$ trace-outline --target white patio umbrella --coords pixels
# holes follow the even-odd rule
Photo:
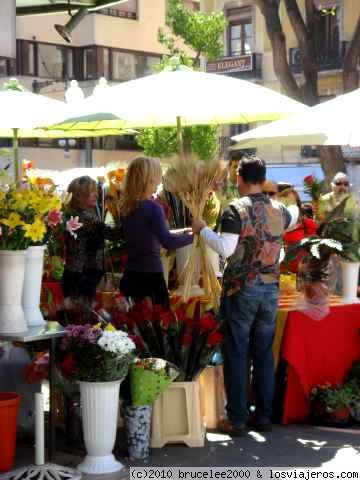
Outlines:
[[[18,150],[18,138],[77,138],[120,134],[121,130],[104,131],[99,129],[95,132],[72,129],[71,133],[63,130],[36,128],[41,126],[50,125],[58,122],[69,114],[71,106],[66,105],[64,102],[47,97],[39,94],[24,91],[15,78],[9,82],[13,88],[0,91],[0,137],[5,138],[12,138],[13,144],[13,155],[15,178],[17,181],[19,173]]]
[[[82,130],[88,129],[133,128],[177,126],[180,136],[181,126],[217,124],[246,123],[256,121],[268,121],[281,118],[304,111],[307,107],[279,93],[251,82],[230,77],[196,71],[179,65],[176,70],[169,70],[100,90],[99,93],[85,99],[80,112],[54,127],[70,131],[74,128]]]
[[[360,125],[359,121],[360,101],[360,88],[354,91],[337,97],[333,99],[315,106],[306,111],[287,119],[274,122],[248,131],[242,134],[232,137],[233,140],[237,142],[231,149],[244,148],[250,148],[269,145],[339,145],[360,146]]]

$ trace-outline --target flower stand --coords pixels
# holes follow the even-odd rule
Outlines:
[[[123,465],[117,461],[112,453],[116,436],[119,401],[119,389],[121,380],[106,382],[79,382],[81,398],[83,427],[84,440],[87,452],[87,455],[83,461],[77,468],[83,473],[92,474],[103,474],[115,472],[122,469]]]
[[[39,307],[41,290],[41,283],[43,271],[44,256],[45,246],[33,246],[28,248],[26,256],[26,265],[24,283],[22,295],[22,303],[28,326],[39,326],[45,324],[45,322]]]
[[[349,262],[341,261],[342,273],[342,302],[347,304],[356,303],[360,303],[357,295],[359,268],[360,262]]]
[[[0,250],[0,333],[20,333],[27,330],[27,324],[25,315],[21,303],[24,280],[26,260],[26,250],[18,251],[14,251]]]
[[[151,420],[152,406],[145,405],[136,407],[130,406],[125,407],[125,418],[129,458],[142,459],[149,457],[150,432]]]
[[[195,381],[193,382],[174,382],[166,389],[156,401],[153,406],[151,443],[149,445],[153,448],[160,448],[169,443],[184,443],[190,447],[204,447],[205,431],[201,413],[200,390],[199,382]]]

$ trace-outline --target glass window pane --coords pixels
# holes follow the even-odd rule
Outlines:
[[[69,48],[68,50],[67,48],[67,78],[74,78],[73,52],[73,50]]]
[[[66,51],[66,48],[53,45],[38,43],[38,74],[40,77],[59,78],[64,78],[64,67]]]
[[[31,75],[35,75],[35,47],[34,43],[30,43],[29,45],[28,56],[28,74]]]
[[[233,39],[240,38],[241,34],[241,25],[233,25],[230,27],[230,31],[231,39]]]
[[[113,50],[112,55],[112,76],[114,80],[118,80],[125,81],[130,80],[136,78],[136,58],[134,54],[127,53]]]
[[[5,58],[1,58],[3,59],[0,59],[0,76],[2,77],[7,76],[7,62]]]
[[[243,25],[243,28],[244,34],[247,38],[248,37],[253,35],[253,30],[252,23],[247,23]]]
[[[95,55],[94,50],[90,48],[91,49],[85,49],[84,52],[84,77],[85,79],[94,78],[95,74]]]
[[[241,53],[241,40],[239,39],[235,40],[232,40],[231,43],[231,50],[230,54],[233,56],[234,55],[240,55]]]
[[[108,48],[104,48],[103,50],[104,60],[104,75],[106,79],[110,79],[110,51]]]
[[[136,55],[136,77],[140,77],[148,75],[154,73],[154,66],[160,62],[160,59],[157,57],[153,57],[142,55]]]

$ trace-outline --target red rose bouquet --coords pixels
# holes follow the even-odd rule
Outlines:
[[[324,180],[319,181],[314,175],[307,175],[303,180],[304,188],[304,192],[312,198],[312,200],[316,202],[319,201],[320,197],[323,192],[325,184]]]
[[[220,324],[213,312],[207,312],[202,315],[196,310],[193,316],[189,317],[183,305],[174,311],[145,301],[135,305],[126,312],[121,310],[113,313],[112,323],[118,328],[127,330],[135,342],[140,357],[156,357],[169,361],[179,368],[180,372],[177,381],[191,381],[197,378],[209,362],[211,357],[217,346],[221,344],[223,336],[220,332]]]

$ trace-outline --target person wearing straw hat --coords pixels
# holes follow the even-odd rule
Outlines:
[[[202,220],[194,220],[192,225],[194,233],[199,233],[206,243],[220,254],[228,259],[224,275],[221,308],[221,314],[225,320],[224,351],[224,375],[227,398],[227,419],[219,422],[218,429],[235,437],[244,434],[247,420],[247,357],[248,349],[253,358],[254,364],[256,410],[256,429],[261,430],[269,430],[271,426],[272,406],[274,389],[274,372],[272,348],[275,330],[278,297],[279,261],[283,235],[286,229],[296,221],[285,206],[261,193],[266,174],[265,162],[257,156],[245,156],[239,161],[237,181],[240,198],[232,202],[222,215],[220,235],[210,230]]]

